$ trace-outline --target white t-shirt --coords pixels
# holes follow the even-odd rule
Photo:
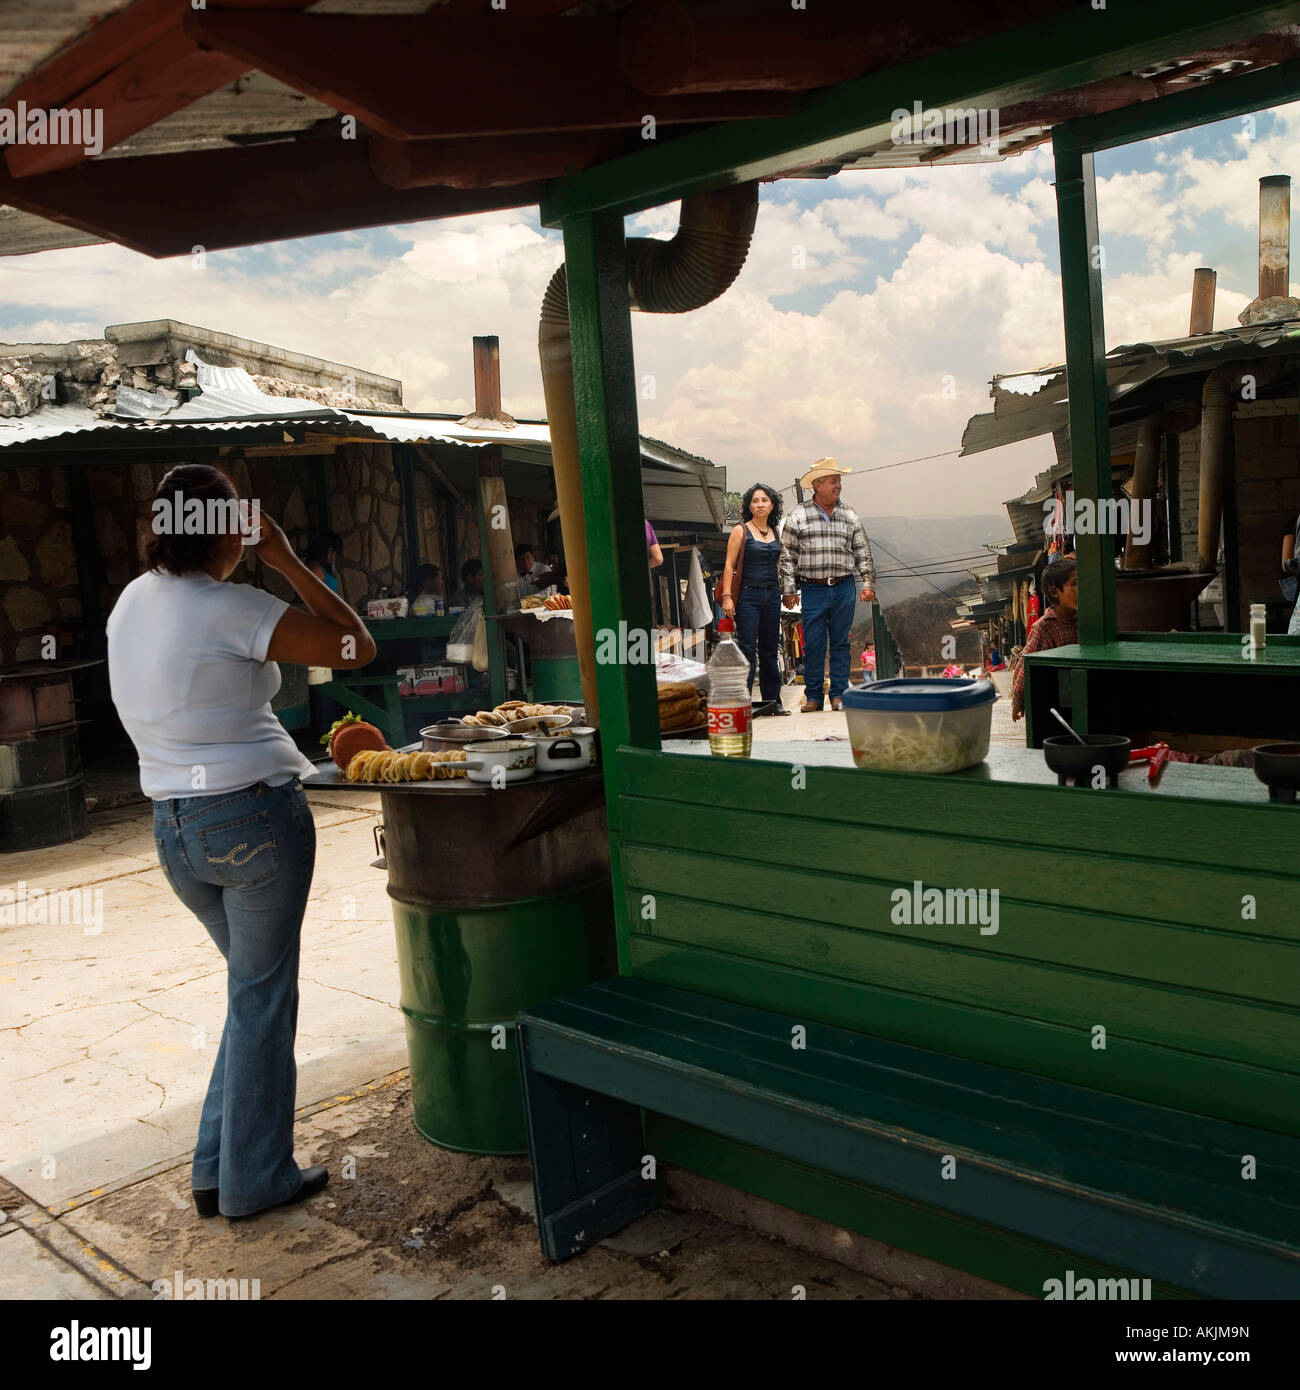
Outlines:
[[[139,755],[141,788],[152,799],[225,794],[263,782],[276,786],[314,771],[269,706],[281,682],[278,664],[265,660],[272,632],[289,605],[276,596],[247,584],[217,581],[202,571],[179,576],[151,570],[126,585],[107,621],[108,663],[112,701]]]

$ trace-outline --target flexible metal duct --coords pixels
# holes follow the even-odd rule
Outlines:
[[[759,201],[756,182],[692,196],[682,201],[678,230],[670,241],[635,237],[626,243],[631,308],[652,313],[682,313],[697,309],[717,298],[732,284],[744,264],[752,238]],[[552,456],[583,692],[589,723],[598,724],[599,716],[595,674],[595,644],[591,613],[585,523],[579,457],[566,273],[562,264],[551,280],[543,300],[539,330],[539,352],[551,441]]]
[[[1194,428],[1201,419],[1201,408],[1199,402],[1179,412],[1156,412],[1142,421],[1138,431],[1128,530],[1123,559],[1123,569],[1128,570],[1149,568],[1155,541],[1154,531],[1146,545],[1139,544],[1136,538],[1139,505],[1150,502],[1155,496],[1159,466],[1161,438],[1164,433],[1182,434]],[[1166,498],[1167,506],[1173,508],[1178,506],[1178,498]]]

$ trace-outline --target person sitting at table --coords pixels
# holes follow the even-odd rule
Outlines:
[[[560,577],[555,581],[559,593],[567,595],[569,591],[567,580],[567,572],[561,554],[557,551],[550,551],[545,558],[548,570]]]
[[[409,604],[408,611],[414,616],[423,616],[428,614],[415,614],[415,605],[420,598],[430,599],[442,596],[444,591],[443,581],[438,566],[425,562],[418,567],[411,583],[405,591]],[[432,611],[432,604],[427,607]]]
[[[340,582],[336,570],[342,555],[342,540],[335,532],[325,532],[317,535],[309,544],[305,557],[307,568],[335,594],[341,594]]]
[[[454,592],[449,603],[449,608],[467,608],[471,602],[482,602],[484,588],[483,569],[481,561],[476,557],[465,561],[460,568],[461,587]]]
[[[521,542],[514,547],[514,553],[519,584],[519,598],[535,594],[546,588],[558,583],[562,576],[552,570],[543,571],[536,566],[534,547],[530,542]]]
[[[1041,587],[1048,600],[1048,607],[1030,631],[1013,678],[1012,701],[1012,720],[1017,721],[1024,716],[1025,656],[1035,652],[1078,643],[1078,607],[1076,561],[1072,556],[1053,560],[1043,571]]]

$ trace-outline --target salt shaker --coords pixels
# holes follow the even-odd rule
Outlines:
[[[1261,603],[1250,604],[1249,617],[1249,633],[1252,656],[1261,652],[1266,648],[1266,606]]]

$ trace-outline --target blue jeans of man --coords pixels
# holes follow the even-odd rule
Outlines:
[[[294,1053],[298,1004],[298,974],[301,925],[313,873],[316,840],[314,823],[302,787],[295,779],[278,787],[260,783],[234,793],[154,801],[153,829],[159,861],[174,893],[204,926],[227,963],[227,1014],[202,1111],[192,1168],[192,1188],[219,1190],[219,1210],[226,1216],[248,1215],[290,1198],[302,1185],[301,1171],[292,1156],[296,1076]]]
[[[738,643],[749,660],[749,678],[751,692],[757,666],[762,700],[772,701],[780,698],[780,672],[777,657],[780,635],[780,591],[778,585],[742,587],[735,608],[736,635]]]
[[[805,697],[811,704],[823,704],[823,684],[828,645],[830,668],[830,700],[841,698],[848,686],[850,662],[849,639],[858,591],[855,579],[851,576],[834,585],[803,585],[800,589],[804,644]]]

